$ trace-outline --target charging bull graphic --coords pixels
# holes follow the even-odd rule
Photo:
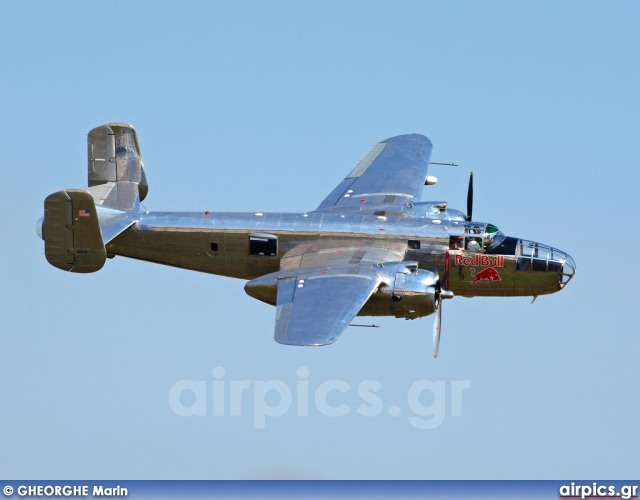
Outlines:
[[[495,268],[489,267],[477,273],[474,268],[470,268],[470,271],[474,279],[474,281],[470,284],[476,284],[477,282],[484,281],[488,282],[501,281],[500,276]]]

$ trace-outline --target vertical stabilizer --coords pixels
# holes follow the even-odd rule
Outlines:
[[[148,186],[144,169],[143,162],[135,129],[129,124],[107,124],[92,129],[88,135],[88,190],[94,198],[95,204],[119,210],[128,211],[139,209],[138,203],[144,199],[148,191]]]
[[[88,273],[100,270],[106,261],[106,251],[93,198],[88,192],[80,190],[73,190],[69,189],[51,194],[45,200],[45,213],[42,226],[42,237],[45,242],[45,255],[48,262],[52,265],[62,270],[81,273]]]

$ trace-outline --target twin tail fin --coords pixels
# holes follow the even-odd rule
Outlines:
[[[115,209],[125,211],[139,210],[139,202],[145,199],[148,192],[148,185],[136,132],[132,125],[122,124],[107,124],[92,129],[88,135],[88,190],[92,195],[96,204]]]
[[[139,220],[142,213],[139,202],[147,196],[148,186],[135,128],[126,124],[108,124],[92,129],[88,135],[88,188],[84,190],[68,189],[51,194],[44,201],[44,216],[37,224],[38,233],[45,243],[45,256],[49,263],[62,270],[81,273],[95,272],[102,268],[107,258],[106,244]]]

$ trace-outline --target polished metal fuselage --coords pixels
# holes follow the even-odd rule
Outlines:
[[[388,246],[396,243],[405,245],[410,240],[421,242],[418,248],[409,248],[402,260],[418,262],[420,268],[431,270],[437,268],[443,273],[448,255],[450,267],[448,288],[459,296],[526,296],[553,293],[561,288],[557,272],[530,272],[517,270],[517,251],[512,255],[486,256],[483,263],[481,254],[450,248],[451,236],[463,235],[463,223],[454,220],[330,213],[193,213],[158,212],[143,214],[137,223],[105,246],[110,257],[116,255],[218,275],[249,280],[280,270],[282,257],[300,245],[322,242],[339,252],[341,248]],[[277,238],[277,255],[251,255],[249,245],[250,236],[255,234]],[[483,269],[498,268],[499,279],[475,279]]]
[[[442,311],[441,302],[454,296],[535,296],[561,290],[575,274],[575,261],[563,251],[531,241],[506,236],[493,224],[471,221],[472,185],[470,181],[467,214],[448,208],[446,201],[420,202],[423,186],[433,184],[435,179],[427,175],[432,148],[431,140],[419,134],[400,135],[378,143],[315,209],[307,213],[192,213],[164,212],[148,213],[140,203],[147,194],[148,186],[136,133],[130,124],[113,123],[94,128],[88,135],[88,190],[65,189],[51,194],[44,199],[44,215],[37,225],[38,233],[44,242],[46,260],[56,268],[75,273],[92,273],[102,269],[109,257],[122,256],[207,273],[246,280],[244,288],[249,296],[276,306],[274,341],[288,345],[326,345],[335,342],[356,315],[386,316],[413,319],[434,314],[434,357],[438,351]]]

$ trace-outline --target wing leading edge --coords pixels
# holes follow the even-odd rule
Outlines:
[[[421,196],[428,169],[433,144],[427,137],[417,134],[409,134],[394,137],[378,143],[358,164],[319,206],[317,211],[348,210],[360,210],[362,204],[401,204],[418,201]]]

